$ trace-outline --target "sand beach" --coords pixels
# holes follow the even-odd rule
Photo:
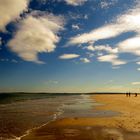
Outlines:
[[[48,124],[44,126],[34,130],[25,136],[20,139],[23,140],[74,140],[140,140],[140,96],[136,97],[135,98],[133,94],[131,97],[127,97],[123,94],[114,94],[116,95],[108,94],[104,94],[100,95],[96,95],[90,96],[91,99],[96,100],[96,102],[102,103],[104,105],[98,106],[97,105],[96,110],[104,111],[105,110],[109,110],[119,112],[119,115],[114,116],[110,117],[78,117],[59,119]]]

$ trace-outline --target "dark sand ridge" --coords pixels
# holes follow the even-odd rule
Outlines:
[[[95,97],[96,96],[91,96],[91,98],[96,99],[97,102],[105,103],[105,105],[103,106],[97,107],[98,110],[107,110],[118,111],[122,113],[120,116],[113,117],[87,118],[67,118],[59,120],[58,120],[31,132],[31,133],[21,139],[24,140],[140,140],[140,97],[125,97],[125,95],[98,95]]]

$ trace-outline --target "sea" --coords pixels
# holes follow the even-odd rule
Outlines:
[[[0,140],[20,140],[21,137],[25,135],[30,131],[33,129],[46,125],[50,122],[55,120],[60,119],[71,117],[77,118],[80,117],[98,117],[107,116],[105,117],[113,116],[118,114],[117,112],[109,111],[100,111],[96,110],[96,106],[100,106],[104,104],[96,102],[92,97],[91,99],[91,95],[79,94],[63,94],[35,93],[1,93],[0,96]]]

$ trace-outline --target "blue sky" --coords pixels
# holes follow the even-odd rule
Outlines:
[[[123,1],[119,0],[19,0],[6,0],[4,1],[0,1],[0,77],[0,92],[13,92],[17,91],[34,92],[122,92],[127,91],[140,92],[140,13],[140,2],[137,0],[127,0]]]

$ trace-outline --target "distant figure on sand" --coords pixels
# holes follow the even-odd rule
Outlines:
[[[135,97],[137,97],[137,93],[135,93]]]
[[[126,97],[130,97],[131,95],[130,91],[129,93],[128,91],[126,94]],[[135,96],[136,96],[136,95],[135,94]]]

